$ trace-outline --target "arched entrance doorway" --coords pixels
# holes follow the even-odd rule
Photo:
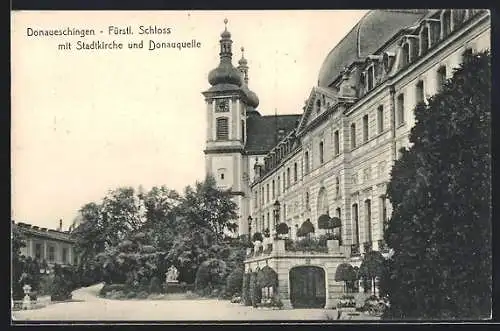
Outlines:
[[[291,269],[289,274],[290,280],[290,297],[292,308],[324,308],[326,303],[326,293],[325,272],[322,268],[315,266],[299,266]]]

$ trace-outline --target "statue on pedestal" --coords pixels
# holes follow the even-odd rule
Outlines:
[[[166,282],[169,283],[178,283],[178,280],[177,280],[179,273],[176,267],[172,265],[173,266],[170,266],[166,274]]]
[[[28,283],[23,286],[23,290],[25,294],[23,301],[23,308],[24,310],[28,310],[31,309],[31,299],[30,297],[31,287]]]

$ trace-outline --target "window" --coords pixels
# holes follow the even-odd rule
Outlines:
[[[339,132],[337,129],[334,134],[334,151],[335,155],[339,155],[339,148],[340,150],[339,141]]]
[[[443,39],[447,37],[451,32],[452,27],[451,26],[451,11],[449,10],[445,10],[442,15],[441,20],[441,38]]]
[[[418,104],[425,101],[424,100],[425,96],[424,95],[424,84],[422,80],[420,80],[416,85],[416,103]]]
[[[306,192],[305,198],[306,210],[310,210],[310,205],[309,192]]]
[[[370,66],[367,71],[367,90],[370,91],[374,86],[374,66]]]
[[[277,181],[277,194],[279,197],[280,193],[280,189],[281,183],[280,176],[278,176]]]
[[[324,160],[324,144],[322,140],[319,144],[319,158],[320,164],[323,164]]]
[[[270,200],[269,188],[269,184],[270,183],[266,184],[266,202],[269,202]]]
[[[473,54],[472,47],[471,49],[470,47],[466,49],[462,54],[462,61],[465,62],[467,58]]]
[[[354,228],[353,241],[355,240],[355,243],[358,244],[360,243],[359,233],[358,214],[358,206],[357,204],[353,204],[352,207],[352,219],[354,224]]]
[[[369,133],[368,128],[369,130],[368,123],[368,114],[367,114],[363,116],[363,141],[366,142],[367,142],[369,137]]]
[[[298,180],[298,169],[296,161],[294,164],[294,182],[297,182]]]
[[[437,74],[437,78],[438,90],[440,93],[443,89],[446,83],[446,74],[447,76],[446,70],[446,66],[442,66],[438,69]]]
[[[36,243],[35,246],[35,258],[41,260],[42,258],[42,245],[40,243]]]
[[[355,123],[352,123],[351,126],[351,147],[352,149],[356,148],[356,127]]]
[[[267,212],[267,227],[265,228],[270,229],[270,214],[271,213]]]
[[[228,118],[222,117],[216,119],[216,139],[219,140],[226,140],[229,138],[228,135]]]
[[[275,197],[275,182],[276,181],[272,180],[272,198],[274,201]]]
[[[426,53],[429,48],[429,30],[427,26],[425,26],[422,30],[420,36],[420,54],[422,55]]]
[[[264,187],[262,187],[261,190],[261,205],[264,205],[265,200],[264,199],[265,195],[264,197]]]
[[[383,228],[384,233],[387,225],[387,211],[386,200],[385,196],[381,195],[379,199],[380,209],[380,223],[381,221]]]
[[[245,140],[245,124],[244,120],[241,120],[241,140],[244,144]]]
[[[341,208],[339,207],[340,208],[336,208],[336,217],[340,219],[341,219]]]
[[[402,62],[403,67],[407,66],[410,62],[410,53],[409,42],[408,44],[407,42],[403,44],[402,49],[402,58],[403,64]]]
[[[372,200],[368,199],[366,200],[365,201],[365,212],[366,232],[366,241],[371,243],[372,239],[371,218],[371,201]]]
[[[287,173],[283,172],[283,180],[282,191],[284,194],[286,187],[286,174]]]
[[[55,247],[53,246],[49,246],[48,249],[48,260],[50,261],[54,261],[55,259]]]
[[[254,191],[254,208],[257,208],[258,204],[258,196],[257,191]]]
[[[382,105],[380,105],[377,110],[377,126],[378,132],[379,134],[383,132],[384,130],[384,110]]]
[[[397,110],[398,124],[402,125],[404,122],[405,121],[404,116],[404,93],[403,95],[402,93],[398,95],[397,100]]]
[[[68,250],[67,248],[63,248],[62,253],[62,263],[65,264],[67,263],[68,259]]]
[[[305,153],[304,162],[305,174],[308,174],[309,172],[309,153],[307,150]]]
[[[291,182],[290,177],[290,168],[287,168],[286,172],[287,182],[287,189],[290,185],[290,180]]]
[[[334,196],[339,197],[340,195],[340,181],[339,177],[336,177],[335,187],[335,191],[336,195]]]
[[[220,176],[221,180],[224,180],[224,175],[223,172]]]

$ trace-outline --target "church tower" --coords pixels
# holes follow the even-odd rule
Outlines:
[[[221,34],[219,55],[220,59],[219,65],[208,74],[208,81],[211,86],[208,90],[201,93],[205,96],[207,129],[206,134],[205,161],[206,175],[212,175],[216,180],[217,185],[220,189],[230,191],[238,207],[237,213],[239,217],[238,224],[238,233],[242,235],[248,233],[248,225],[247,220],[249,213],[248,163],[245,154],[245,147],[247,130],[246,119],[248,109],[258,106],[258,100],[256,94],[248,90],[246,84],[248,73],[248,67],[241,69],[241,62],[238,69],[232,65],[232,43],[231,34],[227,29],[228,20],[224,19],[225,29]]]

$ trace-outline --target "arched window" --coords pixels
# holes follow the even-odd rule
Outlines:
[[[266,186],[266,202],[269,202],[270,200],[269,183],[267,183]]]
[[[370,91],[374,86],[374,67],[372,64],[367,70],[366,78],[367,82],[367,91]]]
[[[320,164],[323,164],[324,162],[324,144],[322,140],[319,144],[319,158]]]
[[[386,197],[383,195],[379,197],[380,222],[381,222],[384,233],[387,226],[387,214]]]
[[[446,79],[447,73],[446,66],[441,66],[437,71],[437,78],[438,92],[442,91],[446,83]]]
[[[228,122],[228,118],[224,117],[220,117],[216,119],[216,139],[219,140],[226,140],[229,138],[228,135],[228,129],[229,131]]]
[[[294,182],[297,182],[298,180],[298,169],[296,161],[294,164]]]
[[[377,110],[377,124],[378,132],[379,134],[383,132],[384,128],[384,112],[383,105],[380,105]]]
[[[309,173],[309,152],[307,151],[305,152],[304,161],[304,173],[307,174]]]
[[[372,233],[371,214],[371,201],[372,200],[368,199],[366,200],[365,201],[365,214],[366,238],[366,242],[371,242],[372,240]]]
[[[281,183],[280,176],[278,176],[277,181],[277,193],[278,197],[280,195],[280,191]]]
[[[423,102],[424,102],[425,97],[424,92],[424,84],[422,80],[421,80],[417,82],[416,87],[416,102],[417,104]]]
[[[356,148],[356,126],[354,122],[353,124],[352,122],[350,131],[351,135],[351,147],[352,149]]]
[[[318,194],[317,211],[317,215],[329,214],[328,201],[326,189],[323,187],[322,186]]]
[[[355,244],[359,244],[360,242],[359,233],[359,229],[358,210],[358,206],[356,203],[352,205],[352,212],[353,230],[354,230],[353,237],[353,241]]]
[[[272,180],[272,198],[274,201],[275,197],[275,182],[276,181]]]
[[[286,172],[286,176],[287,180],[286,178],[287,188],[290,186],[291,179],[290,181],[290,168],[287,168]]]
[[[398,124],[402,125],[403,124],[405,120],[404,111],[405,110],[404,103],[404,94],[402,93],[398,95],[397,100],[397,106]]]

